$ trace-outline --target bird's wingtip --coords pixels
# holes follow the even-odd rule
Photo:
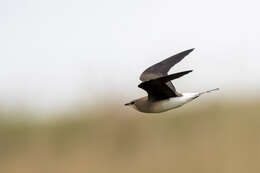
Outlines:
[[[189,49],[183,52],[189,53],[188,54],[195,50],[195,48],[190,48],[192,49]]]

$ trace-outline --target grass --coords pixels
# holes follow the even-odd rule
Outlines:
[[[67,112],[66,115],[43,123],[15,118],[11,120],[2,117],[0,124],[0,172],[13,173],[33,173],[37,172],[59,173],[86,172],[95,173],[140,172],[144,173],[173,172],[184,173],[188,172],[199,173],[230,173],[259,172],[260,147],[260,99],[241,103],[224,102],[226,103],[213,102],[203,107],[197,105],[193,107],[189,106],[168,112],[159,116],[140,114],[128,109],[118,109],[116,106],[112,108],[85,110]],[[3,117],[8,117],[3,113]]]

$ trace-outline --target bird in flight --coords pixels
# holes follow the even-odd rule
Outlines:
[[[181,77],[193,71],[192,70],[184,71],[168,75],[168,71],[175,65],[181,61],[185,57],[195,49],[190,49],[185,51],[184,51],[170,57],[158,63],[153,65],[147,69],[141,74],[140,79],[143,82],[137,86],[144,90],[148,93],[148,96],[137,99],[125,104],[125,106],[131,106],[138,111],[146,113],[158,113],[167,111],[172,109],[177,108],[197,98],[203,94],[218,90],[219,88],[202,92],[185,93],[181,93],[177,92],[174,86],[171,81]]]

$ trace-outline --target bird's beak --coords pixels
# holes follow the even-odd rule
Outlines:
[[[132,105],[129,103],[125,103],[127,104],[123,104],[126,106]]]
[[[134,104],[135,102],[133,100],[132,102],[126,103],[125,106],[135,105]]]

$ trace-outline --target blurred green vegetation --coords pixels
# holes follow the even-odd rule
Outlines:
[[[2,113],[0,123],[0,173],[33,173],[38,172],[59,173],[85,172],[96,173],[127,173],[140,172],[144,173],[173,172],[184,173],[188,172],[199,173],[242,173],[246,172],[255,173],[260,172],[260,167],[259,163],[260,157],[260,99],[249,100],[244,102],[225,102],[213,101],[204,106],[198,105],[184,107],[161,114],[141,114],[127,108],[107,107],[101,108],[83,109],[67,112],[63,115],[52,115],[56,118],[42,122],[35,120],[29,120],[25,113],[16,112],[17,116],[9,116],[10,113]]]

